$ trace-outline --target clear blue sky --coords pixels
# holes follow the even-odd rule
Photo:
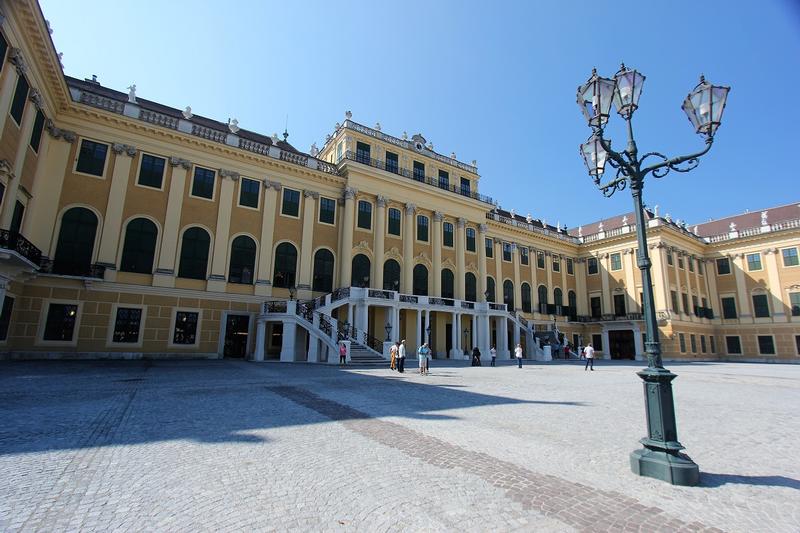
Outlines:
[[[702,138],[694,133],[679,105],[703,72],[712,83],[732,86],[723,122],[712,151],[693,172],[647,182],[644,201],[691,223],[799,200],[797,132],[800,108],[793,102],[800,84],[800,3],[790,0],[679,0],[667,2],[599,1],[474,2],[470,1],[230,1],[40,1],[68,75],[84,78],[96,73],[102,85],[121,90],[136,82],[139,96],[224,121],[234,116],[244,128],[267,134],[282,132],[288,114],[289,141],[306,152],[314,141],[320,146],[347,109],[356,121],[372,126],[378,121],[389,134],[422,133],[440,154],[455,151],[462,161],[478,160],[481,192],[496,198],[502,207],[574,226],[630,210],[632,200],[626,191],[606,200],[592,185],[577,151],[590,132],[575,103],[575,91],[596,65],[601,74],[613,75],[621,60],[648,76],[634,124],[640,151],[680,155],[702,147]],[[620,119],[616,115],[608,131],[617,148],[624,142]]]

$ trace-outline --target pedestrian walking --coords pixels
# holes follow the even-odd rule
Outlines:
[[[340,342],[339,355],[339,365],[342,366],[346,366],[347,348],[347,347],[344,342]]]
[[[592,343],[589,343],[584,350],[584,354],[586,361],[585,370],[591,366],[591,371],[593,371],[594,348],[592,347]]]
[[[492,346],[490,350],[490,354],[491,358],[490,366],[495,367],[496,358],[497,354],[495,346]]]
[[[397,342],[391,346],[390,351],[391,360],[390,363],[390,369],[392,370],[396,370],[397,366],[395,365],[397,365],[396,358],[397,360],[399,342]]]
[[[481,366],[480,359],[481,354],[477,346],[473,348],[472,355],[472,365],[470,366]]]
[[[406,354],[405,339],[403,339],[400,344],[398,348],[398,362],[397,366],[399,374],[404,372],[404,366]]]
[[[583,359],[585,357],[584,352],[584,348],[581,343],[581,345],[579,345],[578,350],[579,359]]]
[[[523,351],[521,347],[521,344],[517,343],[515,350],[515,355],[517,359],[518,363],[518,368],[522,368],[522,365]]]

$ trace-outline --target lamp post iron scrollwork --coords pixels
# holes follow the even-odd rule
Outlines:
[[[637,108],[645,77],[637,71],[629,69],[623,64],[613,79],[600,77],[595,69],[587,82],[578,88],[577,102],[592,130],[592,135],[579,149],[595,185],[607,198],[629,186],[633,198],[638,240],[637,266],[641,270],[646,340],[647,368],[636,373],[643,380],[648,436],[640,440],[644,447],[631,453],[630,458],[632,471],[637,474],[663,480],[678,485],[696,485],[699,480],[699,468],[687,455],[681,452],[684,448],[678,440],[672,386],[672,380],[677,376],[663,367],[651,279],[642,192],[645,177],[649,174],[661,179],[671,171],[687,172],[699,165],[699,159],[710,150],[723,113],[730,87],[712,86],[701,75],[700,82],[686,98],[682,107],[697,133],[705,136],[705,148],[693,154],[670,158],[658,152],[648,152],[640,157],[633,134],[632,117]],[[608,121],[612,103],[626,123],[628,138],[627,147],[621,153],[611,149],[611,140],[604,138],[604,130]],[[606,181],[601,181],[607,163],[616,170],[615,178]]]

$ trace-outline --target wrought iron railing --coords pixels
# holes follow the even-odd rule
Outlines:
[[[505,303],[494,303],[490,302],[489,305],[490,309],[495,310],[499,310],[506,311],[507,307]]]
[[[99,279],[103,279],[106,267],[104,265],[67,262],[48,260],[40,260],[40,272],[45,273],[61,275],[81,277]]]
[[[16,252],[38,266],[40,265],[42,254],[40,250],[23,236],[19,233],[8,230],[0,230],[0,248],[4,248]]]
[[[350,287],[344,287],[342,288],[338,288],[331,293],[331,300],[330,298],[331,303],[342,299],[350,297]]]
[[[269,301],[264,304],[264,309],[266,313],[287,313],[287,301],[275,300],[277,301]]]
[[[382,299],[393,300],[394,298],[394,291],[373,289],[369,289],[368,294],[369,297]]]
[[[474,302],[468,301],[461,301],[461,308],[468,309],[474,309]]]
[[[419,302],[419,298],[417,296],[401,294],[400,293],[399,298],[400,302],[409,303],[413,303],[415,304]]]

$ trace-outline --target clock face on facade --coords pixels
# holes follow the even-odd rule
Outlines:
[[[423,150],[424,146],[421,142],[417,141],[414,145],[417,151],[421,152]]]

